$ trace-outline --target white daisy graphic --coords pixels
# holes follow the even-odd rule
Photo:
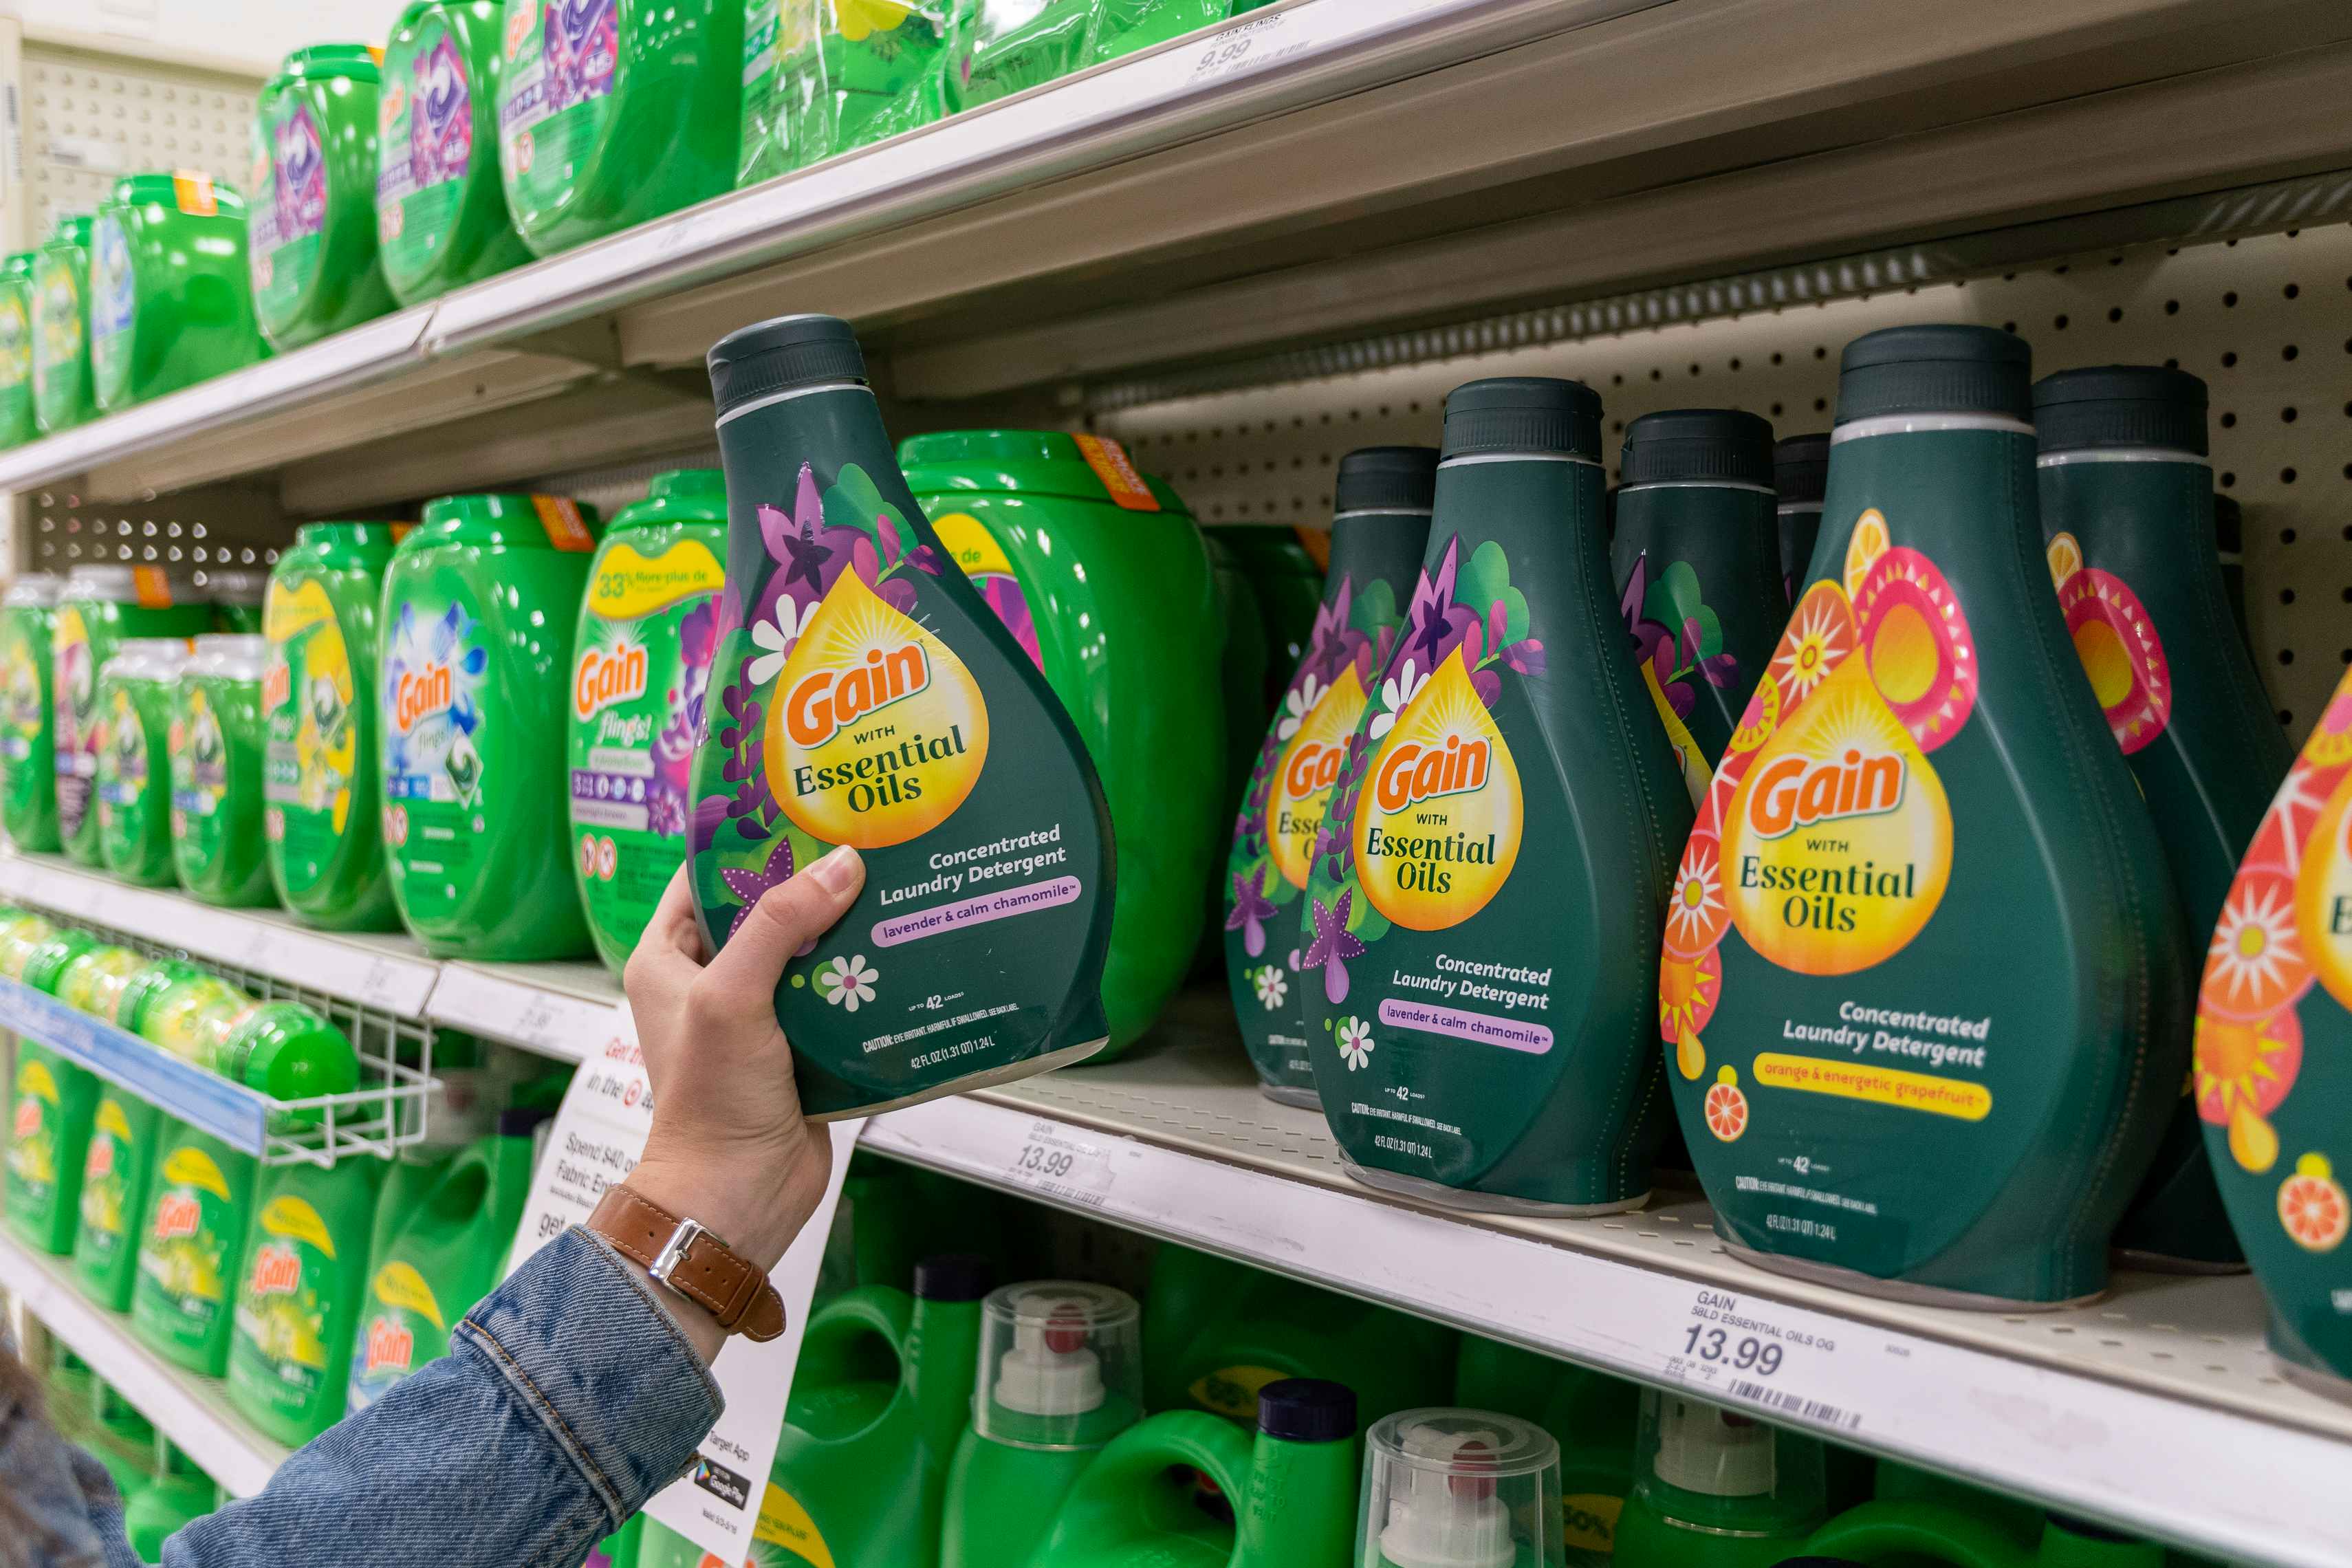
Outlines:
[[[1286,998],[1287,983],[1280,969],[1269,963],[1257,971],[1253,979],[1256,994],[1263,1005],[1269,1011],[1279,1008]]]
[[[847,957],[836,956],[818,971],[814,977],[815,985],[827,1001],[840,1005],[853,1014],[861,1005],[875,1000],[874,984],[879,979],[878,972],[866,967],[866,955],[859,954]]]
[[[1417,670],[1416,661],[1409,658],[1399,666],[1395,672],[1382,681],[1380,693],[1382,710],[1373,718],[1369,727],[1369,737],[1375,740],[1385,737],[1404,710],[1427,684],[1430,675]]]
[[[781,672],[794,643],[804,634],[818,607],[814,602],[803,608],[788,598],[778,601],[774,620],[759,620],[750,628],[753,646],[765,651],[750,665],[749,677],[753,686],[763,686],[776,678]]]
[[[1350,1071],[1360,1069],[1366,1065],[1374,1047],[1369,1021],[1354,1016],[1340,1019],[1337,1032],[1337,1044],[1343,1060]]]
[[[1296,735],[1307,717],[1328,691],[1328,685],[1309,672],[1285,699],[1283,713],[1276,729],[1277,738],[1286,741]]]

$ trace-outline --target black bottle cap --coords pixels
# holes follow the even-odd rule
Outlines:
[[[2224,555],[2242,553],[2242,511],[2241,504],[2229,495],[2218,492],[2214,496],[2217,548]]]
[[[1570,456],[1600,461],[1601,403],[1598,394],[1580,383],[1561,379],[1517,377],[1477,380],[1454,390],[1445,404],[1444,457],[1447,458],[1486,453]]]
[[[1834,424],[1841,426],[1863,419],[1894,415],[1971,414],[2000,416],[2028,423],[2032,417],[2031,348],[2021,337],[1990,327],[1927,324],[1885,329],[1855,340],[1843,350]]]
[[[831,316],[806,314],[773,319],[730,332],[709,350],[707,360],[719,416],[722,418],[736,408],[759,398],[803,387],[866,380],[865,362],[853,328],[845,321]]]
[[[2205,454],[2209,451],[2206,423],[2208,391],[2200,378],[2183,371],[2154,366],[2104,366],[2063,371],[2044,377],[2032,387],[2039,447],[2044,453],[2096,448],[2137,447]]]
[[[1266,1436],[1283,1440],[1309,1443],[1337,1442],[1352,1437],[1357,1430],[1357,1399],[1353,1391],[1344,1384],[1321,1379],[1292,1378],[1266,1384],[1259,1394],[1258,1426]]]
[[[992,1288],[994,1267],[989,1258],[972,1254],[945,1254],[923,1258],[916,1264],[913,1279],[913,1295],[926,1300],[946,1302],[975,1301],[983,1299]]]
[[[1436,468],[1441,454],[1433,447],[1395,446],[1362,448],[1346,455],[1339,463],[1335,484],[1335,511],[1341,514],[1364,510],[1433,510]]]
[[[1820,505],[1824,499],[1830,448],[1830,436],[1825,432],[1782,437],[1774,447],[1775,485],[1781,505]]]
[[[1621,484],[1626,486],[1669,481],[1739,483],[1769,489],[1774,483],[1773,427],[1762,417],[1739,411],[1702,409],[1657,412],[1638,417],[1626,427],[1621,455]]]

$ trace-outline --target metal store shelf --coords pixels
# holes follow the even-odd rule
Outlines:
[[[425,1013],[433,1023],[500,1039],[548,1056],[573,1061],[587,1060],[616,1035],[631,1028],[619,983],[602,964],[585,962],[482,964],[453,962],[446,965]]]
[[[129,1319],[90,1303],[72,1281],[67,1261],[30,1251],[12,1237],[0,1236],[0,1289],[10,1292],[58,1339],[125,1395],[169,1440],[194,1458],[215,1480],[238,1498],[261,1490],[290,1451],[255,1431],[228,1409],[222,1383],[184,1371],[155,1355],[131,1335]]]

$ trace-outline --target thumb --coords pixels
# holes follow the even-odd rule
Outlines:
[[[854,902],[866,879],[862,859],[854,848],[843,845],[764,893],[705,971],[701,984],[730,999],[757,997],[764,1006],[772,996],[789,959],[833,926]]]

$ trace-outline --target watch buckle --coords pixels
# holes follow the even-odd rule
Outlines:
[[[647,1268],[647,1273],[655,1280],[667,1287],[671,1282],[671,1276],[695,1241],[707,1233],[699,1223],[689,1218],[682,1220]]]

